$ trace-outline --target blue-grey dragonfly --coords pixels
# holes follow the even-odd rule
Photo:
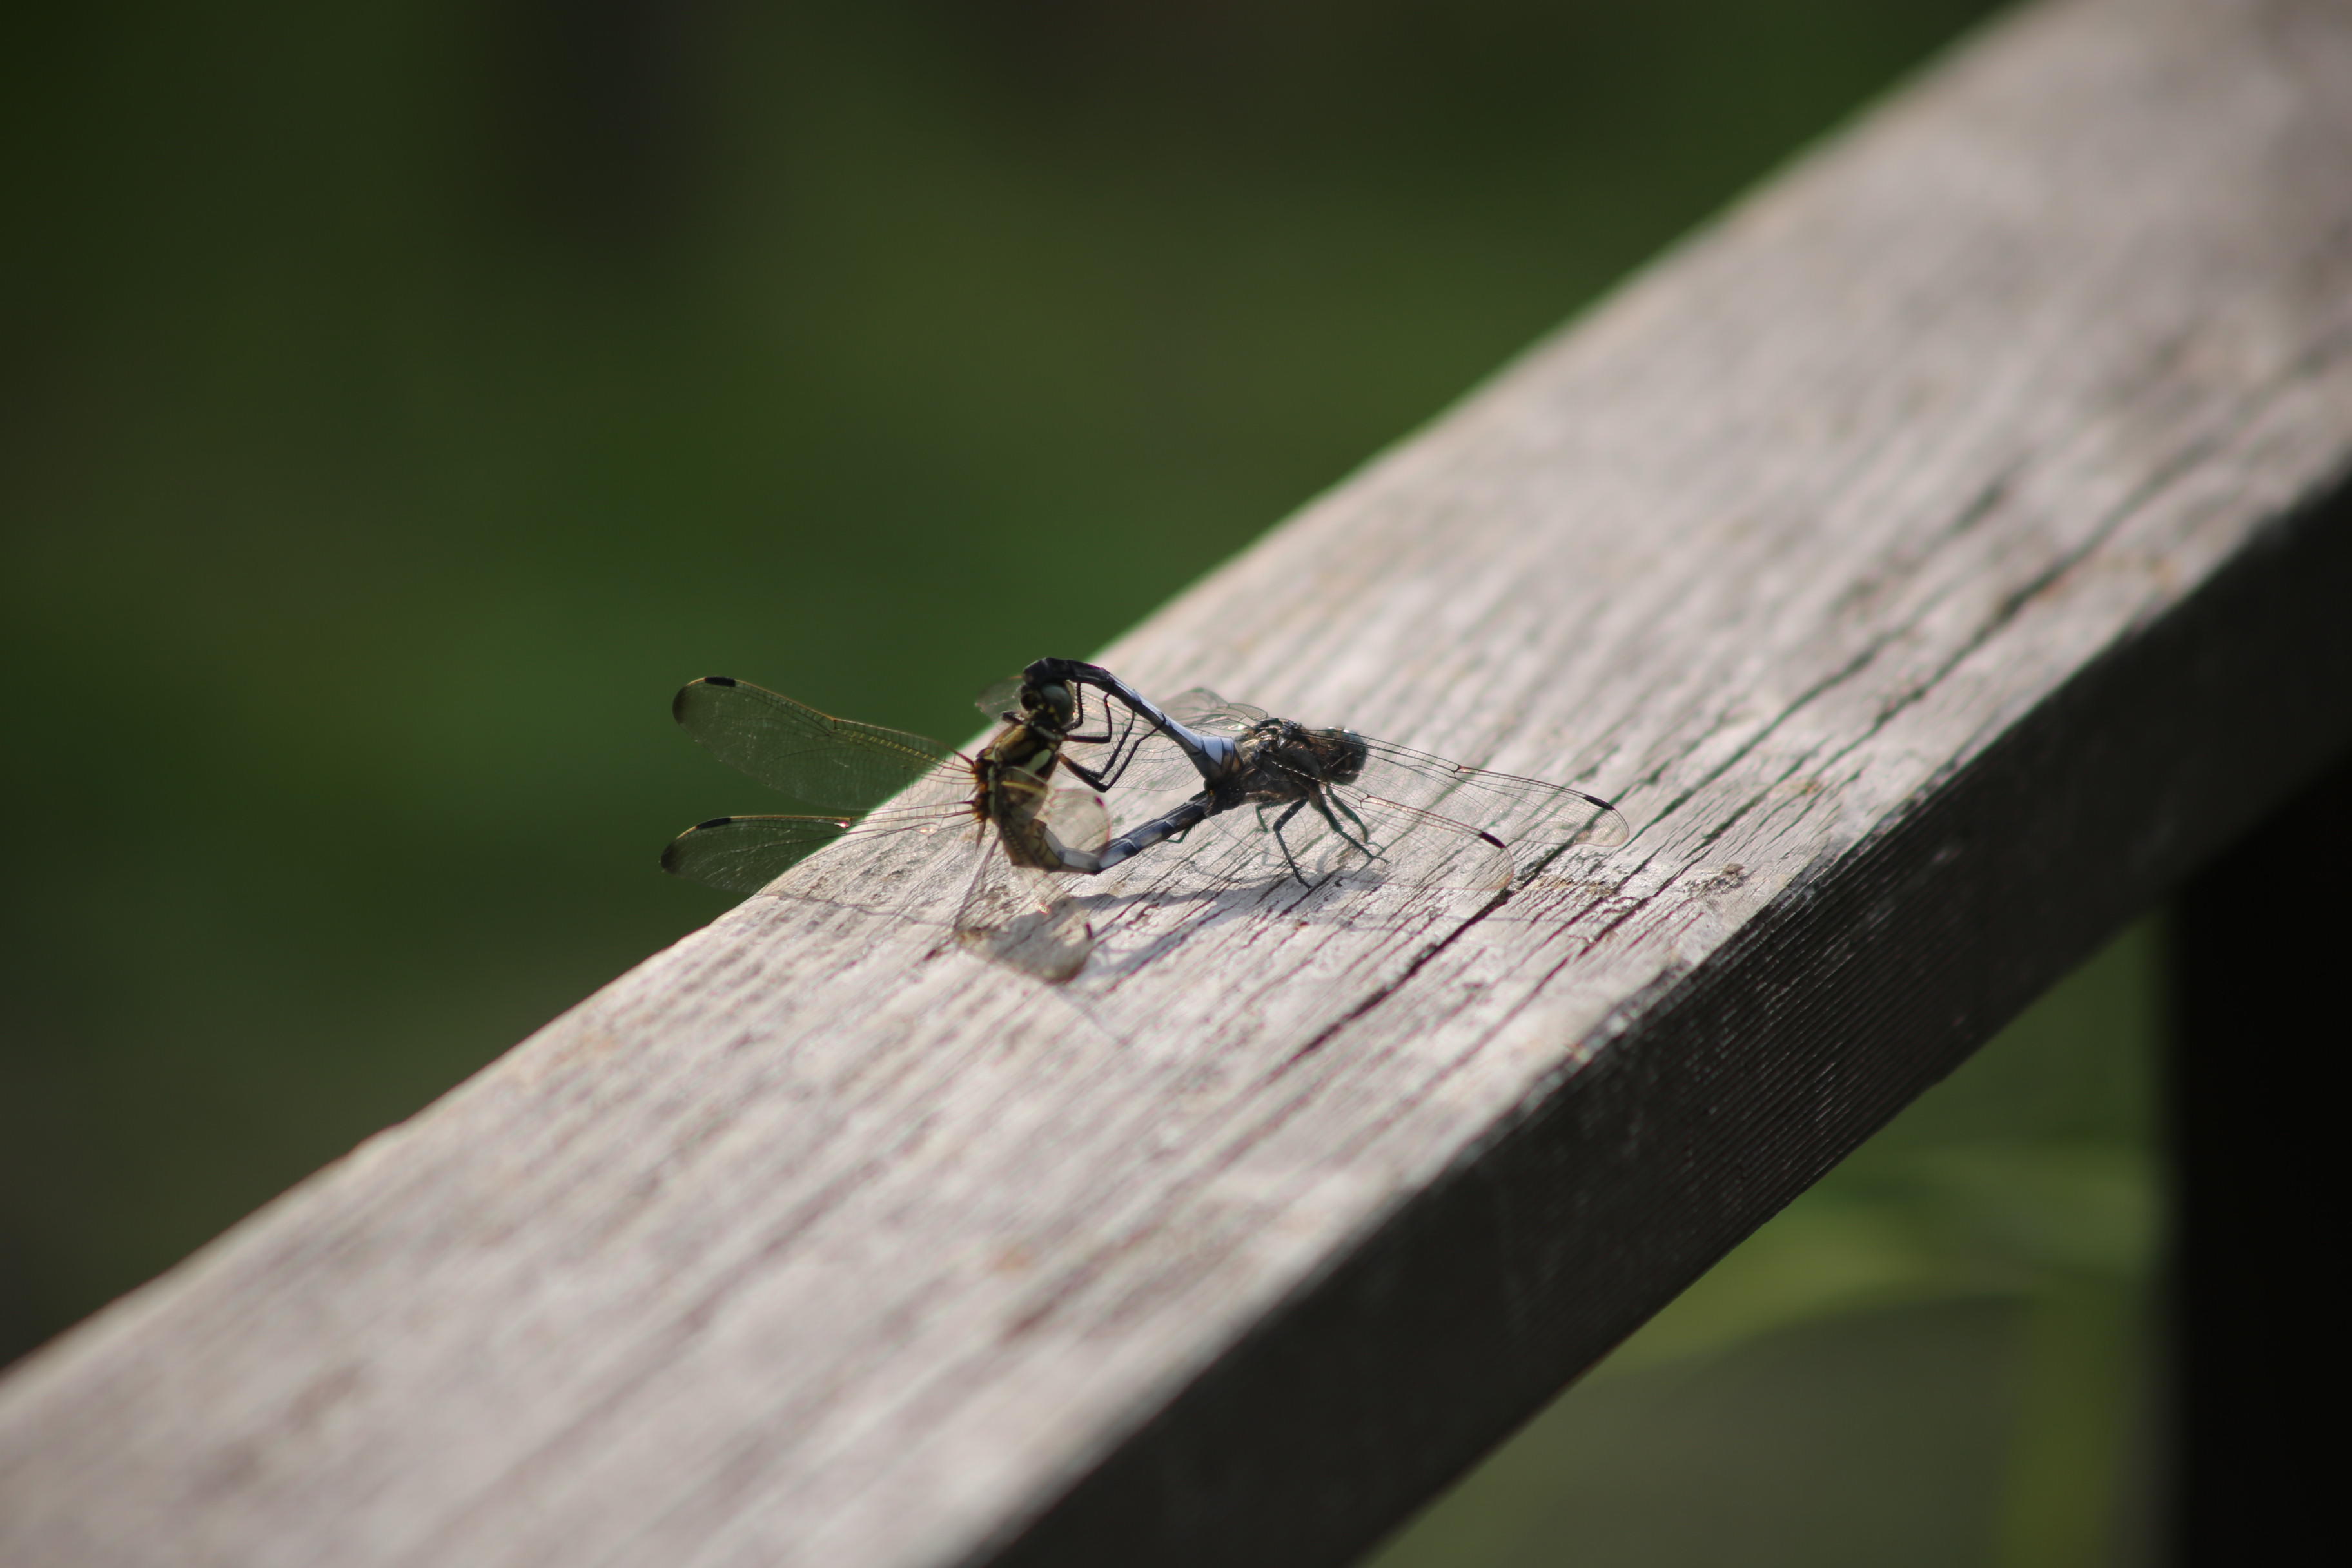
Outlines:
[[[1510,886],[1522,858],[1545,861],[1570,847],[1610,847],[1627,840],[1628,825],[1612,802],[1571,786],[1483,770],[1339,728],[1314,729],[1195,688],[1161,708],[1101,666],[1052,658],[1034,662],[1024,674],[1027,681],[1103,692],[1148,726],[1157,746],[1111,733],[1110,749],[1088,765],[1092,776],[1143,791],[1195,788],[1188,797],[1106,842],[1095,858],[1106,868],[1248,807],[1259,856],[1303,883],[1329,881],[1496,889]]]

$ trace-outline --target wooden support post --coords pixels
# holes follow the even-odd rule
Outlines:
[[[1098,907],[1102,948],[1060,987],[979,963],[927,929],[802,900],[758,898],[604,989],[458,1089],[14,1369],[0,1385],[0,1559],[14,1568],[182,1565],[1339,1563],[1377,1539],[2112,934],[2352,744],[2352,535],[2336,508],[2352,461],[2352,10],[2316,0],[2072,0],[2014,16],[1107,652],[1147,692],[1206,682],[1282,712],[1620,796],[1635,837],[1500,899],[1300,897],[1278,885],[1181,897],[1181,859],[1148,857]],[[838,858],[849,880],[899,866]]]
[[[2171,1306],[2175,1341],[2172,1502],[2179,1563],[2188,1566],[2289,1560],[2333,1534],[2337,1466],[2323,1440],[2337,1412],[2338,1239],[2352,1232],[2344,1167],[2329,1096],[2323,1091],[2352,1042],[2343,980],[2352,950],[2352,758],[2228,849],[2187,884],[2173,920],[2172,969],[2179,997],[2169,1099],[2175,1193]],[[2352,510],[2335,523],[2352,530]]]

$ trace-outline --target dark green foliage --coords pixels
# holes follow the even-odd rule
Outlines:
[[[1042,653],[1088,650],[1411,426],[1948,37],[1979,9],[1964,0],[1663,5],[861,6],[264,5],[46,9],[15,23],[0,80],[11,220],[0,289],[0,485],[11,859],[0,1026],[0,1356],[34,1345],[490,1058],[535,1025],[725,904],[654,869],[664,840],[731,801],[726,778],[668,722],[670,692],[712,668],[784,688],[828,710],[961,741],[973,689]]]

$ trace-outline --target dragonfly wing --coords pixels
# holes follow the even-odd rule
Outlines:
[[[1206,687],[1196,687],[1180,693],[1164,706],[1164,710],[1180,723],[1212,733],[1240,734],[1270,717],[1265,710],[1228,700]]]
[[[954,749],[920,736],[834,717],[778,693],[719,676],[692,681],[676,695],[673,716],[700,744],[766,785],[814,805],[847,811],[862,811],[912,785],[922,784],[926,795],[948,799],[969,777],[968,766]]]
[[[1065,982],[1080,973],[1096,942],[1083,905],[1072,894],[1069,876],[1015,863],[1013,856],[1001,852],[994,828],[983,834],[972,875],[953,921],[957,942],[974,955],[1052,983]]]
[[[850,819],[790,816],[717,817],[696,826],[674,838],[662,853],[661,866],[668,873],[719,889],[749,895],[756,892],[821,848],[839,840],[853,825]]]
[[[1424,811],[1435,811],[1513,844],[1609,847],[1624,843],[1631,835],[1625,819],[1608,800],[1571,786],[1475,768],[1386,742],[1366,739],[1367,761],[1355,784],[1366,793]]]
[[[1261,868],[1309,883],[1386,884],[1493,889],[1507,886],[1513,874],[1513,857],[1501,840],[1465,822],[1395,799],[1309,775],[1273,759],[1255,776],[1255,799],[1213,816],[1207,821],[1237,838]]]
[[[1101,798],[1084,789],[1057,787],[1051,790],[1034,819],[1050,836],[1046,847],[1058,858],[1073,851],[1087,856],[1098,854],[1110,836],[1110,818]]]
[[[822,849],[839,842],[869,842],[903,836],[909,847],[923,839],[969,843],[978,822],[966,805],[950,805],[888,809],[860,817],[771,815],[722,817],[704,822],[676,837],[663,852],[662,868],[675,875],[724,890],[746,894],[757,893]],[[902,879],[868,869],[859,880],[877,889]]]
[[[1334,831],[1310,804],[1286,802],[1260,807],[1241,807],[1218,818],[1231,832],[1244,834],[1261,868],[1276,877],[1290,877],[1318,886],[1336,879],[1353,879],[1365,874],[1373,864],[1355,832],[1344,837]]]
[[[992,683],[982,690],[974,700],[978,710],[992,722],[1004,721],[1008,714],[1017,717],[1024,711],[1019,697],[1025,683],[1024,677],[1014,675]]]
[[[1170,795],[1169,804],[1201,788],[1202,774],[1179,745],[1123,708],[1101,703],[1090,708],[1087,715],[1088,726],[1102,726],[1108,739],[1071,741],[1064,743],[1063,759],[1101,780],[1126,803],[1156,816],[1149,797]]]
[[[1326,790],[1332,821],[1325,821],[1311,803],[1293,821],[1293,826],[1312,816],[1322,828],[1322,837],[1345,847],[1315,845],[1316,855],[1337,875],[1352,883],[1494,890],[1508,886],[1515,868],[1510,850],[1498,839],[1463,821],[1345,785]]]
[[[1032,775],[1009,771],[996,777],[989,812],[998,842],[1013,863],[1051,871],[1089,871],[1099,868],[1091,858],[1108,837],[1108,818],[1093,797],[1082,790],[1051,787]]]

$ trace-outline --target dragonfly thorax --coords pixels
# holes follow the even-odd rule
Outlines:
[[[1221,802],[1267,805],[1304,799],[1323,785],[1352,784],[1360,774],[1370,752],[1363,739],[1340,729],[1310,730],[1295,721],[1269,717],[1240,736],[1235,763],[1230,773],[1213,786]]]
[[[1048,870],[1069,869],[1065,854],[1039,816],[1050,798],[1050,780],[1059,760],[1075,705],[1066,687],[1028,685],[1021,692],[1022,720],[1009,724],[974,760],[975,793],[969,804],[977,817],[995,823],[1009,858],[1016,865]]]

